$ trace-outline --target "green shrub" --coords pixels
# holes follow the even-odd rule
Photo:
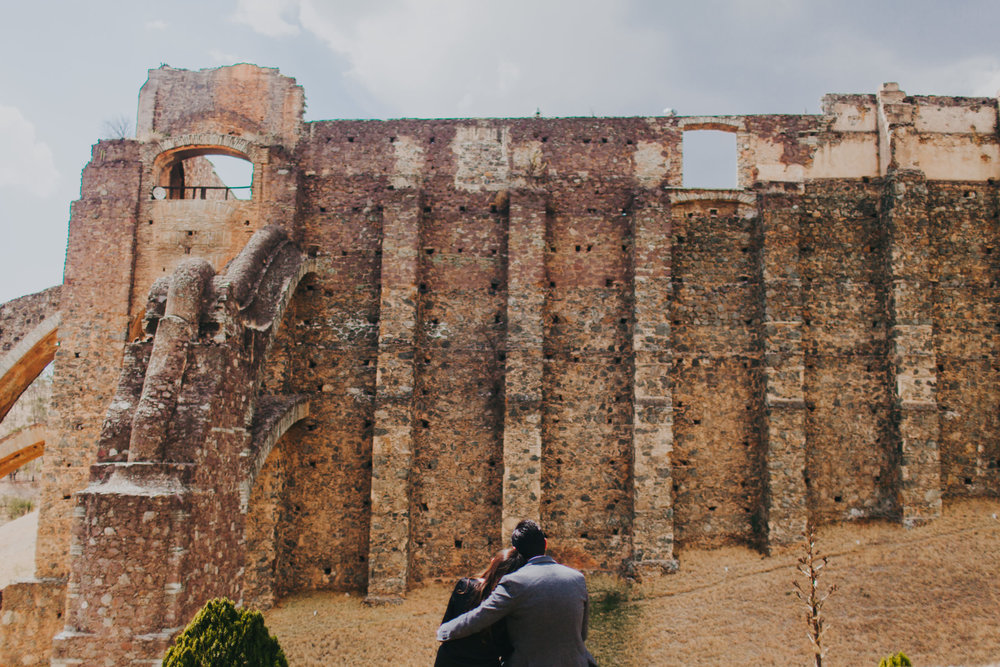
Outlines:
[[[237,608],[232,601],[220,598],[211,600],[201,609],[189,625],[177,638],[163,660],[163,667],[228,667],[236,665],[251,667],[287,667],[288,663],[277,639],[268,633],[263,617],[259,611]]]
[[[8,504],[8,512],[11,520],[18,518],[32,511],[34,507],[32,500],[17,498],[12,498]]]
[[[880,659],[879,667],[912,667],[912,663],[908,657],[902,652],[897,653],[897,654]]]

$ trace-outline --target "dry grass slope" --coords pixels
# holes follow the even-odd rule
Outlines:
[[[903,649],[918,667],[950,665],[983,665],[1000,661],[1000,519],[1000,501],[975,500],[946,503],[943,519],[911,531],[885,522],[824,527],[818,533],[820,550],[831,556],[824,584],[837,583],[839,589],[827,606],[829,651],[825,666],[877,665],[880,657]],[[594,609],[590,646],[602,666],[689,665],[806,665],[811,657],[801,607],[790,590],[798,551],[789,549],[765,558],[750,549],[732,547],[709,551],[682,551],[680,573],[630,588],[604,576],[591,580]],[[292,665],[431,665],[436,649],[434,634],[450,590],[450,584],[435,584],[413,591],[401,605],[368,609],[355,594],[311,593],[291,597],[265,615],[269,628],[279,638]]]

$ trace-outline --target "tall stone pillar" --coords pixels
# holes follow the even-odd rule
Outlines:
[[[64,283],[60,299],[61,320],[53,381],[52,415],[48,426],[55,440],[46,443],[36,556],[36,571],[39,578],[65,578],[69,570],[69,547],[74,508],[73,494],[87,486],[90,466],[96,458],[96,446],[105,413],[115,387],[128,331],[129,305],[134,256],[133,251],[141,170],[138,144],[133,141],[102,141],[93,147],[91,161],[84,170],[80,199],[72,204]]]
[[[937,364],[932,327],[930,264],[932,252],[927,211],[927,186],[923,173],[912,171],[890,171],[885,184],[881,222],[885,252],[886,305],[888,322],[887,350],[894,403],[893,412],[894,458],[897,465],[896,498],[903,523],[909,527],[941,516],[941,494],[938,408],[936,385]]]
[[[762,246],[761,251],[762,300],[763,392],[762,436],[765,462],[764,526],[767,534],[761,536],[769,546],[797,542],[805,532],[808,514],[804,473],[806,446],[805,425],[803,324],[801,283],[799,274],[798,213],[790,196],[769,193],[762,198],[761,215]]]
[[[632,489],[634,509],[633,538],[633,564],[641,571],[672,571],[678,567],[673,552],[673,500],[671,458],[673,446],[673,414],[672,391],[669,378],[673,352],[669,317],[671,294],[671,225],[669,205],[649,195],[650,199],[636,202],[633,211],[633,318],[632,345],[634,357],[633,378],[633,462]]]
[[[544,193],[531,190],[511,192],[508,237],[508,254],[507,351],[505,378],[505,414],[503,444],[504,466],[502,523],[505,540],[521,518],[540,518],[541,478],[541,421],[543,358],[543,332],[542,315],[545,296],[544,286],[545,276],[544,251],[546,212]]]
[[[880,222],[885,261],[884,274],[888,334],[887,349],[894,404],[892,419],[892,456],[896,466],[896,500],[903,524],[914,525],[938,517],[941,510],[941,495],[938,410],[936,384],[937,365],[932,332],[930,265],[932,251],[929,230],[926,177],[919,169],[913,144],[919,141],[914,122],[914,106],[906,101],[906,94],[894,83],[885,83],[878,93],[878,117],[880,168],[885,180]]]
[[[418,258],[420,213],[419,194],[411,190],[392,191],[393,198],[383,205],[383,224],[379,342],[376,383],[374,432],[372,448],[371,522],[370,531],[368,599],[373,602],[401,597],[405,593],[409,572],[410,488],[409,478],[413,451],[413,396],[415,376],[415,339],[417,323]]]

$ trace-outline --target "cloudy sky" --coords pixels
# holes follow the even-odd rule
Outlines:
[[[994,33],[1000,22],[1000,4],[994,0],[909,1],[717,0],[502,0],[167,0],[0,0],[0,293],[0,302],[61,282],[70,202],[79,196],[80,172],[109,120],[124,117],[134,123],[138,92],[150,69],[163,65],[195,69],[244,62],[276,67],[305,86],[308,119],[421,117],[524,116],[657,115],[669,106],[679,114],[818,113],[821,95],[828,92],[875,92],[882,81],[897,81],[910,94],[995,95],[1000,86],[1000,49]]]

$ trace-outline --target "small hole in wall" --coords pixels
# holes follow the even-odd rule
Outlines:
[[[332,569],[331,567],[328,567],[324,568],[324,574],[328,576],[331,575],[332,571]]]
[[[581,532],[583,533],[580,533],[580,538],[583,539],[589,539],[589,533],[585,532]]]
[[[308,362],[308,368],[310,368],[311,369],[316,367],[317,366],[316,362],[310,359]]]
[[[427,429],[428,429],[430,425],[428,420],[422,419],[420,420],[421,426],[422,428]]]
[[[455,539],[454,541],[454,545],[456,549],[461,549],[463,544],[462,540],[460,539]]]
[[[70,500],[72,496],[70,495],[72,494],[66,494],[68,495],[63,495],[63,500]]]
[[[711,512],[712,512],[716,511],[717,507],[718,506],[708,506],[708,510]]]
[[[245,219],[244,226],[248,226],[250,225],[250,221]]]
[[[149,225],[153,225],[154,224],[153,220],[149,220],[148,223]]]
[[[396,142],[396,138],[395,136],[391,136],[390,138],[389,136],[389,143],[394,143]]]
[[[973,479],[969,477],[967,477],[964,479],[964,483],[967,485],[972,485],[973,483]]]
[[[837,503],[843,502],[842,501],[842,496],[838,496],[840,495],[834,497],[834,501]]]
[[[353,136],[348,136],[347,139],[348,143],[353,143],[355,139]]]
[[[79,352],[75,352],[74,354],[74,358],[80,358],[80,354]]]
[[[320,206],[319,209],[320,212],[327,212],[327,208],[324,206]]]
[[[436,139],[434,136],[431,136],[428,140],[429,143],[435,143]]]
[[[432,207],[430,206],[425,206],[423,209],[424,213],[431,213],[432,211]]]

